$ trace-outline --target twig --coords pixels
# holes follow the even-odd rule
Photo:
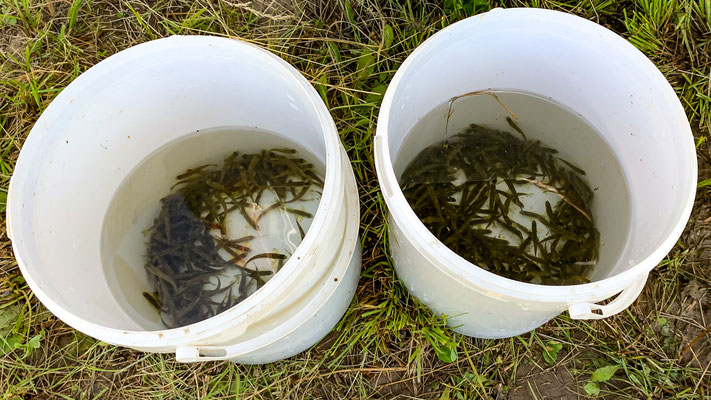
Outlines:
[[[704,330],[694,339],[682,350],[679,356],[678,360],[681,361],[685,353],[690,350],[693,346],[707,334],[711,333],[711,325],[710,325]]]
[[[518,118],[499,98],[494,92],[487,90],[481,90],[479,91],[469,92],[464,94],[452,97],[449,101],[449,105],[446,122],[445,129],[445,137],[448,137],[448,127],[450,118],[453,113],[452,108],[454,102],[460,98],[478,95],[485,94],[492,96],[514,119],[518,120]]]
[[[561,193],[554,187],[543,183],[539,181],[526,178],[519,178],[520,179],[532,183],[557,195],[564,201],[569,204],[577,210],[587,218],[592,223],[592,217],[584,210],[578,206]]]

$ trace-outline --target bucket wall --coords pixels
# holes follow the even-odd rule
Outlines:
[[[354,176],[333,121],[316,91],[296,69],[267,51],[239,41],[213,37],[177,36],[141,44],[112,56],[82,74],[54,99],[32,130],[22,150],[10,186],[8,201],[8,229],[20,268],[33,291],[49,310],[73,327],[106,342],[149,351],[174,351],[178,346],[238,342],[241,335],[261,336],[248,329],[266,314],[274,327],[290,316],[280,310],[315,304],[340,317],[347,307],[347,301],[312,303],[317,298],[354,294],[349,285],[328,286],[324,281],[336,271],[344,276],[360,268],[353,255],[357,248],[358,207],[345,208],[348,201],[358,202]],[[127,312],[109,288],[101,259],[100,243],[104,216],[117,188],[135,166],[160,147],[187,135],[199,135],[199,130],[227,126],[252,127],[277,133],[306,148],[325,165],[323,194],[311,226],[301,244],[279,272],[256,293],[223,314],[183,328],[167,330],[149,325]],[[222,140],[226,150],[239,150],[239,140]],[[312,336],[291,339],[315,343],[319,338]],[[306,320],[319,311],[311,308]],[[195,147],[195,152],[205,152],[210,149]]]
[[[681,233],[691,211],[696,186],[696,160],[691,132],[685,113],[673,90],[655,66],[628,42],[603,27],[578,17],[554,11],[531,9],[495,9],[447,27],[423,43],[400,67],[385,95],[378,122],[375,153],[379,179],[390,212],[391,240],[397,273],[413,294],[436,311],[453,317],[450,321],[461,333],[482,337],[503,337],[518,334],[534,328],[568,308],[580,303],[593,310],[599,308],[594,303],[626,290],[624,301],[600,314],[609,316],[629,305],[631,293],[639,289],[647,274],[667,253]],[[592,277],[593,282],[584,285],[552,287],[520,283],[496,276],[470,264],[441,244],[424,226],[409,207],[397,183],[399,165],[395,164],[414,125],[427,113],[455,96],[482,90],[506,90],[526,92],[550,99],[577,112],[596,129],[615,154],[622,168],[630,194],[629,233],[620,228],[619,214],[602,199],[593,208],[599,229],[609,241],[611,250],[602,249],[601,265]],[[552,144],[569,149],[571,158],[584,164],[594,162],[594,148],[571,137]],[[458,110],[455,102],[453,117],[466,127],[466,108]],[[422,137],[419,149],[408,149],[412,155],[434,141]],[[503,119],[494,127],[507,128]],[[607,183],[596,182],[601,188]]]

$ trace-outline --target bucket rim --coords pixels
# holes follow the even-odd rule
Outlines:
[[[599,36],[612,41],[618,49],[629,54],[637,64],[648,70],[662,89],[673,94],[675,101],[670,111],[687,120],[682,106],[670,85],[652,62],[631,44],[613,32],[593,22],[577,16],[558,11],[528,8],[515,8],[505,9],[497,8],[487,12],[470,17],[446,27],[429,38],[414,50],[397,70],[385,93],[378,117],[374,147],[374,160],[380,187],[387,205],[390,218],[415,245],[426,259],[444,273],[455,277],[474,290],[501,293],[527,301],[571,304],[583,301],[598,301],[621,291],[641,276],[645,275],[659,263],[673,247],[682,232],[691,213],[695,197],[697,163],[692,133],[687,121],[685,132],[680,132],[680,138],[685,141],[687,156],[693,160],[694,178],[688,192],[682,194],[685,199],[680,219],[658,248],[634,266],[618,274],[586,284],[557,286],[532,284],[509,279],[485,270],[464,259],[438,240],[425,226],[410,207],[399,186],[390,155],[389,142],[389,123],[395,95],[413,63],[417,62],[433,47],[444,46],[451,37],[475,26],[485,19],[496,21],[525,18],[547,27],[563,26]]]
[[[9,186],[7,206],[7,229],[20,270],[32,291],[51,312],[72,327],[105,342],[131,347],[158,347],[173,346],[195,343],[220,333],[225,326],[234,327],[245,322],[246,317],[251,317],[281,302],[279,293],[283,292],[289,287],[286,283],[298,275],[303,266],[320,254],[312,249],[330,235],[339,220],[329,215],[332,208],[337,207],[344,201],[341,143],[335,123],[317,91],[295,67],[271,52],[255,45],[233,38],[213,36],[177,35],[139,44],[121,51],[97,63],[75,79],[57,96],[45,110],[31,130],[22,148]],[[18,182],[26,179],[30,172],[40,139],[47,132],[54,121],[62,117],[62,109],[74,97],[100,82],[123,65],[139,59],[143,62],[161,63],[161,53],[179,51],[205,46],[218,48],[223,51],[234,53],[236,57],[247,55],[262,57],[282,72],[277,77],[295,82],[308,100],[307,107],[314,113],[319,123],[326,154],[324,184],[320,201],[310,228],[297,248],[278,273],[257,291],[242,302],[228,310],[213,317],[180,328],[146,331],[125,330],[109,327],[89,321],[64,307],[45,293],[42,287],[34,278],[26,261],[27,244],[19,234],[25,234],[17,224],[20,219],[11,217],[21,212],[23,201],[23,191],[18,190]]]

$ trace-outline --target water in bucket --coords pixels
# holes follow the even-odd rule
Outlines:
[[[565,285],[589,282],[600,259],[600,246],[608,246],[604,254],[620,253],[619,244],[601,237],[595,223],[595,215],[601,211],[594,206],[599,187],[591,184],[590,177],[612,184],[617,190],[613,205],[619,208],[626,217],[619,221],[620,230],[629,229],[629,196],[624,176],[615,155],[592,126],[576,113],[548,99],[526,93],[506,91],[486,91],[445,102],[427,114],[415,124],[397,159],[395,166],[404,195],[419,218],[438,239],[465,259],[489,271],[512,279],[535,284]],[[581,162],[570,155],[579,153],[566,146],[589,146],[595,157]],[[525,110],[525,119],[517,117],[517,110]]]
[[[128,312],[151,327],[160,323],[169,328],[183,326],[211,317],[232,307],[256,291],[277,272],[296,249],[309,227],[320,201],[324,166],[318,158],[297,144],[271,132],[252,128],[228,127],[196,132],[161,147],[130,172],[115,194],[105,218],[102,236],[102,259],[107,280],[117,301]]]

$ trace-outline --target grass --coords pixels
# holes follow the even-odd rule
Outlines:
[[[345,316],[327,338],[309,351],[281,362],[263,366],[243,366],[220,362],[185,365],[174,362],[171,355],[146,354],[98,342],[64,325],[37,302],[19,273],[3,226],[0,230],[0,394],[3,399],[223,399],[320,398],[528,399],[596,397],[614,399],[711,399],[711,338],[707,328],[711,322],[711,255],[708,225],[711,220],[711,185],[699,186],[693,217],[678,245],[653,272],[639,300],[625,312],[601,321],[573,321],[564,314],[531,333],[504,340],[481,340],[458,336],[408,294],[395,277],[388,257],[385,206],[376,182],[372,146],[377,114],[383,93],[398,66],[416,46],[443,27],[471,15],[496,7],[531,6],[565,11],[591,19],[621,34],[648,56],[667,77],[682,101],[698,141],[699,183],[711,179],[711,147],[708,140],[711,121],[711,3],[707,0],[518,0],[502,2],[483,0],[404,1],[370,0],[289,2],[91,0],[3,0],[0,4],[0,210],[4,212],[8,181],[24,138],[52,98],[82,72],[113,53],[145,41],[174,34],[210,34],[240,38],[268,49],[292,63],[314,84],[334,116],[360,185],[362,213],[363,270],[357,295]]]

